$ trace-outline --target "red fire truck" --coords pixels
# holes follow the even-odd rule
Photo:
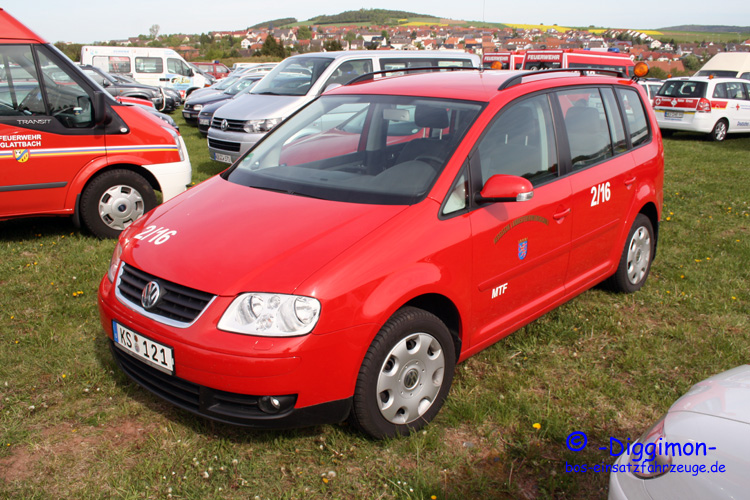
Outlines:
[[[597,68],[621,71],[629,76],[633,75],[634,63],[629,55],[616,52],[595,51],[578,49],[564,49],[560,50],[532,50],[526,51],[522,66],[524,70],[536,70],[566,68]]]

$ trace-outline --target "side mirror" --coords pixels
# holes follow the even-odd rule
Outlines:
[[[96,125],[100,125],[106,123],[109,118],[107,111],[108,107],[107,107],[104,94],[98,91],[94,93],[94,95],[92,104],[93,108],[93,120]]]
[[[493,175],[487,181],[481,191],[475,197],[475,202],[480,203],[528,201],[533,198],[533,187],[530,181],[522,177],[510,175]]]

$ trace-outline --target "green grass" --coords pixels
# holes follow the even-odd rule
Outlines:
[[[678,134],[666,141],[665,209],[657,258],[645,289],[631,295],[618,295],[594,288],[460,365],[448,401],[433,425],[407,438],[376,443],[345,426],[323,426],[284,432],[257,432],[214,424],[172,407],[133,384],[115,367],[99,322],[96,302],[97,284],[106,271],[114,244],[78,232],[67,219],[23,219],[0,223],[0,498],[60,499],[79,498],[269,499],[326,498],[443,499],[604,498],[607,490],[607,473],[566,474],[566,463],[613,463],[613,458],[596,449],[611,437],[635,439],[694,383],[710,375],[746,362],[750,346],[749,306],[750,216],[746,187],[750,182],[750,137],[733,137],[717,145],[697,136]],[[205,140],[175,112],[190,152],[197,183],[226,168],[208,158]],[[576,454],[565,448],[566,436],[575,430],[588,433],[588,449]]]

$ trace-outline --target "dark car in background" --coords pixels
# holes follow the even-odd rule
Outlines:
[[[243,76],[236,81],[230,87],[219,93],[206,94],[195,97],[192,96],[186,100],[182,113],[186,121],[190,124],[196,124],[200,113],[203,108],[208,105],[229,100],[243,91],[252,87],[258,81],[262,78],[262,75],[253,75],[249,76]]]
[[[159,87],[138,83],[134,81],[129,82],[125,80],[117,78],[101,69],[91,65],[80,65],[83,72],[102,87],[115,98],[120,97],[127,97],[144,99],[152,102],[155,108],[160,111],[172,111],[181,104],[171,95],[167,95],[164,90]]]

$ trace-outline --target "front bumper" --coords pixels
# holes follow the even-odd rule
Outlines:
[[[181,150],[183,159],[182,161],[160,164],[152,164],[143,166],[153,174],[159,184],[162,195],[162,200],[166,201],[185,191],[192,181],[192,168],[187,149],[182,136],[179,136],[179,146]]]
[[[109,338],[115,359],[128,377],[158,396],[186,410],[216,421],[252,427],[277,428],[340,422],[348,416],[362,358],[377,329],[374,325],[362,325],[324,334],[310,334],[298,337],[276,338],[242,335],[216,330],[216,324],[234,297],[215,296],[189,327],[171,326],[147,317],[125,304],[117,297],[115,285],[105,276],[100,283],[98,299],[101,323]],[[158,371],[114,344],[113,321],[173,350],[174,370],[171,374]],[[274,397],[286,402],[278,413],[273,414],[263,410],[261,404],[263,397]]]
[[[233,163],[242,156],[258,142],[266,133],[249,133],[230,131],[223,131],[212,126],[208,132],[208,147],[210,155],[213,160],[220,161],[227,163]],[[218,120],[214,116],[213,123]]]

